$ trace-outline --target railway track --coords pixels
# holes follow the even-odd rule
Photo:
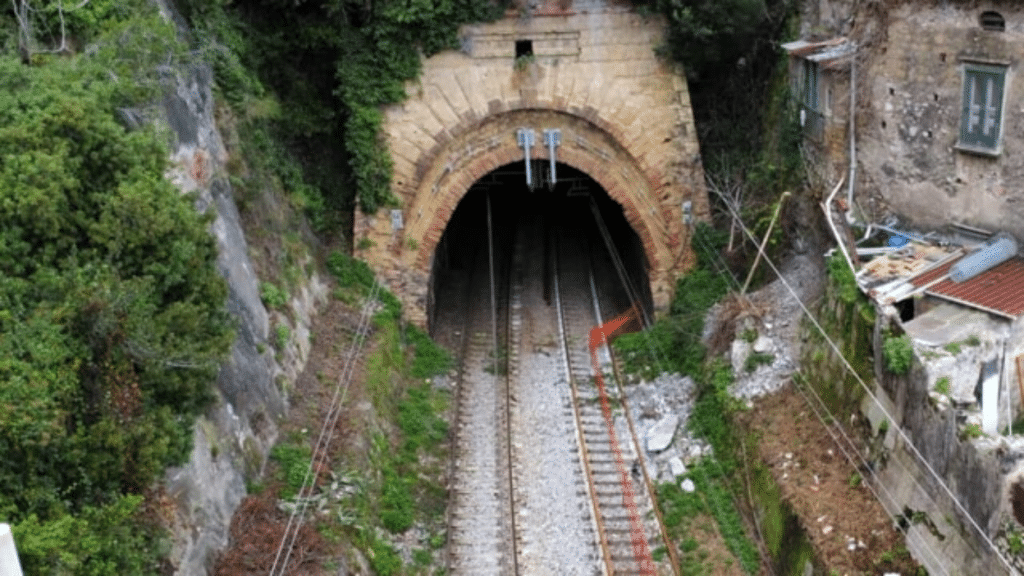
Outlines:
[[[617,385],[609,386],[606,391],[611,410],[611,428],[604,412],[591,360],[588,337],[592,328],[602,323],[598,296],[590,264],[589,250],[584,234],[563,234],[559,241],[555,281],[555,290],[567,370],[573,396],[574,414],[578,426],[580,443],[604,564],[608,575],[670,575],[675,573],[672,561],[653,562],[652,555],[654,550],[666,544],[644,474],[638,443],[622,411],[623,399]],[[606,381],[614,383],[615,377],[610,352],[603,345],[597,352],[598,363]]]
[[[671,561],[652,562],[651,552],[665,545],[647,482],[636,475],[639,447],[623,413],[620,389],[613,385],[608,391],[615,413],[610,431],[594,378],[588,346],[589,331],[602,322],[585,231],[564,232],[549,253],[541,220],[525,216],[518,226],[509,263],[496,265],[494,309],[481,303],[490,302],[491,282],[487,274],[476,274],[465,288],[467,306],[457,314],[445,312],[447,326],[460,326],[461,352],[456,402],[455,449],[449,518],[449,573],[461,576],[530,576],[537,574],[568,576],[664,576],[676,574]],[[551,284],[530,271],[552,254]],[[599,353],[601,370],[614,382],[612,359],[604,346]],[[477,269],[488,269],[491,255],[477,257]],[[461,314],[460,323],[450,323]]]
[[[518,564],[521,575],[598,576],[605,574],[586,479],[581,466],[572,401],[564,368],[563,354],[558,342],[558,325],[554,309],[546,304],[545,281],[529,269],[544,261],[546,248],[542,220],[526,218],[517,237],[511,268],[509,341],[512,449]]]
[[[475,306],[466,311],[462,333],[463,342],[457,391],[456,442],[452,492],[453,506],[449,516],[449,563],[453,576],[515,576],[514,528],[511,508],[512,502],[509,471],[508,430],[508,400],[505,361],[500,352],[503,342],[495,342],[494,326],[496,322],[490,306]],[[470,302],[490,301],[489,277],[477,274],[468,291]],[[493,313],[503,319],[507,306],[501,291],[497,291],[497,309]],[[487,266],[486,261],[480,258],[477,265]]]

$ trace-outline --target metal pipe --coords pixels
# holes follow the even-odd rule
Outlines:
[[[856,269],[845,246],[845,241],[839,233],[832,218],[831,210],[831,206],[835,196],[842,187],[845,178],[842,178],[833,190],[824,204],[822,204],[826,219],[837,241],[837,246],[847,262],[852,272],[856,275]]]
[[[857,57],[856,44],[854,43],[850,69],[850,87],[849,110],[849,137],[850,163],[848,179],[848,194],[847,203],[848,209],[851,213],[854,207],[853,198],[857,168],[855,136],[856,81],[856,63]]]

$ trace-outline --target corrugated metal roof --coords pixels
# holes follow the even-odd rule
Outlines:
[[[855,51],[855,45],[844,37],[838,37],[827,40],[814,42],[803,40],[792,41],[781,46],[792,56],[802,57],[810,61],[816,62],[826,68],[837,68],[843,65]]]
[[[910,280],[916,286],[921,287],[939,281],[926,289],[926,293],[955,302],[1014,319],[1024,315],[1024,258],[1014,257],[999,265],[961,283],[956,283],[944,277],[948,275],[950,269],[960,258],[955,259]]]

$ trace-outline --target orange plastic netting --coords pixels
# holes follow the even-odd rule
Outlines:
[[[609,433],[610,443],[619,473],[623,496],[623,503],[629,514],[631,542],[634,557],[641,571],[644,576],[656,576],[656,569],[647,540],[644,526],[636,506],[634,486],[617,440],[611,408],[600,364],[597,355],[597,350],[620,334],[639,329],[640,321],[639,312],[635,306],[601,325],[595,327],[590,331],[589,348],[592,366],[599,392],[599,398],[603,416]]]

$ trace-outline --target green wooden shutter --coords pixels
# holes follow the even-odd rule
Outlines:
[[[1005,79],[1005,68],[991,66],[969,65],[965,68],[963,94],[963,102],[961,119],[960,144],[967,147],[993,151],[998,149],[1000,139],[1002,119],[1002,108]]]

